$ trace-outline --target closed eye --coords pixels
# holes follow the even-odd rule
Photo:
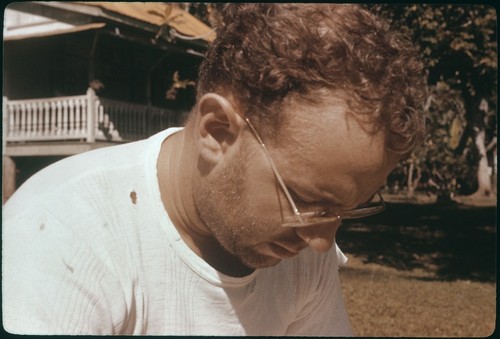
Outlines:
[[[291,190],[288,186],[288,189],[298,208],[303,212],[307,211],[308,210],[317,210],[315,211],[329,209],[324,207],[329,206],[332,204],[331,203],[323,201],[321,201],[301,196],[292,189]]]
[[[295,202],[301,204],[309,204],[314,203],[316,202],[312,199],[309,199],[302,196],[292,189],[288,187],[287,188],[289,191]]]

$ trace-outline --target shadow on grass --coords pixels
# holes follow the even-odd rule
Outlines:
[[[470,207],[453,204],[433,204],[421,205],[399,204],[388,204],[386,211],[379,215],[357,221],[345,221],[337,233],[337,242],[344,252],[360,256],[366,262],[388,266],[401,270],[409,270],[418,268],[434,273],[436,280],[466,280],[488,282],[494,282],[496,275],[496,207]]]

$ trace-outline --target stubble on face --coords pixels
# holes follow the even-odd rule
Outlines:
[[[266,219],[261,217],[258,222],[255,215],[250,214],[248,210],[252,203],[246,193],[248,192],[247,169],[248,154],[247,147],[242,146],[240,150],[234,157],[232,161],[219,170],[220,172],[210,178],[205,178],[195,183],[194,202],[199,215],[216,240],[224,250],[235,256],[245,265],[252,268],[260,268],[273,266],[280,262],[280,259],[270,257],[260,253],[259,248],[266,245],[264,243],[268,236],[265,232],[266,228],[270,230],[274,227],[271,223],[266,224]]]

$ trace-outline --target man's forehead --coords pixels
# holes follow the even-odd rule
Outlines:
[[[365,123],[356,118],[355,114],[348,107],[345,101],[338,97],[334,97],[312,104],[299,101],[291,101],[283,106],[283,112],[282,127],[279,132],[282,137],[282,140],[286,140],[285,146],[293,146],[306,149],[310,148],[314,149],[318,147],[329,145],[329,139],[333,139],[334,145],[338,148],[343,145],[349,148],[351,141],[362,141],[368,144],[375,142],[383,137],[383,133],[374,133],[374,128],[367,127]]]
[[[385,137],[382,130],[375,133],[368,131],[355,119],[350,117],[346,105],[332,100],[325,101],[318,105],[289,105],[286,121],[281,131],[285,142],[278,148],[273,150],[274,155],[283,169],[284,175],[301,185],[317,186],[327,191],[332,190],[359,192],[359,196],[372,195],[372,187],[376,187],[383,182],[396,162],[389,159],[385,144]]]

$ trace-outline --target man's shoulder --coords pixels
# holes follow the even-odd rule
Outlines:
[[[133,163],[135,156],[133,151],[137,146],[129,143],[124,145],[114,146],[102,148],[71,156],[58,161],[44,168],[32,176],[18,188],[13,196],[7,202],[7,206],[11,205],[15,200],[21,199],[25,201],[29,201],[31,197],[49,194],[71,183],[77,182],[83,178],[91,176],[98,172],[102,172],[117,166],[129,165]],[[129,154],[128,159],[124,159],[126,154]]]
[[[58,161],[46,167],[35,174],[19,187],[15,193],[4,205],[4,211],[15,210],[14,206],[21,206],[25,209],[32,204],[38,204],[49,198],[53,198],[60,194],[60,200],[66,191],[89,185],[95,187],[95,195],[106,188],[106,184],[111,185],[113,180],[125,181],[132,176],[140,176],[137,172],[143,169],[152,153],[151,148],[158,147],[161,142],[162,135],[168,135],[168,131],[164,131],[147,139],[93,150],[68,157]]]

